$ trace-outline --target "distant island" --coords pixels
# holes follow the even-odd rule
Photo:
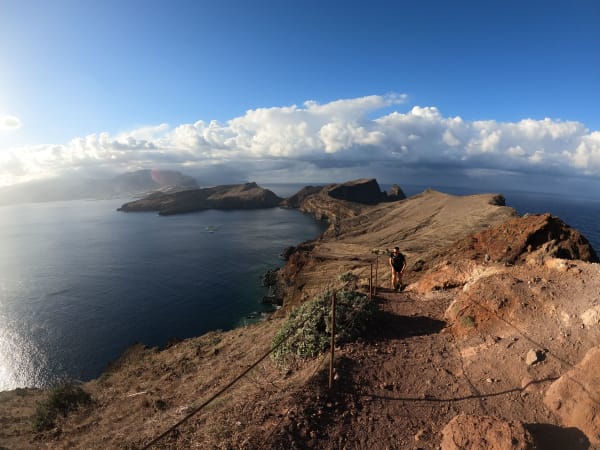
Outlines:
[[[390,193],[382,192],[375,179],[360,179],[339,184],[331,184],[323,186],[307,186],[289,198],[285,200],[267,189],[261,187],[254,182],[241,184],[221,185],[213,187],[173,192],[156,191],[141,199],[123,204],[117,211],[130,212],[156,211],[161,215],[171,215],[213,209],[229,210],[234,209],[252,209],[269,208],[280,206],[299,209],[303,211],[310,211],[316,215],[314,210],[305,207],[306,200],[316,198],[321,205],[339,200],[344,201],[339,208],[338,216],[344,216],[354,208],[351,204],[370,205],[404,199],[405,195],[399,187],[395,184]],[[330,211],[326,216],[330,220],[334,218]]]
[[[279,205],[284,200],[269,190],[262,188],[252,181],[251,183],[217,186],[208,188],[194,189],[171,193],[155,192],[141,199],[123,204],[118,210],[125,212],[158,211],[159,215],[169,215],[193,212],[209,209],[221,209],[225,210],[238,209],[250,209],[271,208]]]

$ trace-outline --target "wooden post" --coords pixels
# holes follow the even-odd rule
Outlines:
[[[334,359],[335,337],[335,318],[336,298],[336,294],[334,291],[332,295],[331,312],[331,332],[330,355],[330,359],[329,382],[329,389],[332,389],[334,366]]]
[[[373,265],[371,262],[370,266],[370,270],[369,287],[369,299],[372,300],[373,298]]]
[[[373,292],[375,297],[377,295],[378,277],[378,266],[379,256],[378,254],[376,258],[375,275],[375,280]]]

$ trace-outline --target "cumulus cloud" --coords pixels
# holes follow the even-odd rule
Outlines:
[[[16,130],[22,127],[22,122],[18,117],[11,115],[5,115],[0,117],[0,129],[3,130]]]
[[[172,127],[166,124],[139,128],[113,136],[103,133],[75,138],[65,144],[43,145],[0,152],[0,176],[25,179],[73,171],[100,170],[120,171],[158,167],[178,168],[185,172],[209,175],[211,171],[256,179],[300,181],[321,177],[323,181],[330,179],[332,171],[344,178],[341,174],[364,176],[377,176],[395,169],[407,170],[421,168],[432,170],[449,167],[469,173],[561,173],[573,176],[600,176],[600,131],[590,132],[582,123],[549,119],[536,120],[527,118],[517,122],[481,121],[467,121],[459,117],[446,117],[435,106],[420,106],[406,107],[407,97],[403,93],[338,100],[322,104],[309,100],[301,105],[254,109],[225,122],[201,120]],[[396,111],[377,115],[377,112],[391,107]]]

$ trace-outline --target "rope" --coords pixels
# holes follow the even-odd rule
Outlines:
[[[151,441],[139,449],[141,450],[147,450],[177,428],[199,412],[233,386],[246,375],[290,338],[291,338],[296,330],[290,330],[289,335],[282,339],[278,344],[274,346],[235,378],[199,406],[195,408],[180,420]],[[310,317],[308,315],[298,327],[298,329],[303,327]]]

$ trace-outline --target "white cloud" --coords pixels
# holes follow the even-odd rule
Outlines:
[[[16,130],[21,128],[23,124],[21,120],[17,117],[12,115],[5,115],[0,117],[0,130]]]
[[[434,106],[414,106],[405,112],[397,110],[407,101],[404,94],[337,100],[323,104],[308,100],[301,105],[253,109],[226,122],[203,121],[171,127],[166,124],[138,128],[112,136],[105,132],[76,138],[65,144],[38,146],[0,151],[0,176],[5,180],[24,180],[74,171],[101,170],[121,171],[142,168],[164,167],[177,168],[187,172],[206,171],[218,167],[222,173],[256,175],[263,168],[281,178],[292,175],[297,179],[320,170],[329,171],[321,178],[326,180],[331,172],[354,174],[367,167],[370,172],[364,176],[376,176],[377,170],[389,171],[398,168],[438,167],[450,166],[474,173],[485,171],[536,173],[559,172],[575,176],[600,176],[600,131],[591,132],[580,122],[546,119],[536,120],[528,118],[517,122],[479,121],[466,121],[460,117],[446,117]],[[377,116],[376,111],[395,106],[397,111]]]

